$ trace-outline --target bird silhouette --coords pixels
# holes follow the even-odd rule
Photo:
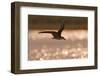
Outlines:
[[[61,35],[64,28],[64,24],[63,22],[60,26],[59,30],[57,32],[55,31],[43,31],[38,33],[48,33],[53,35],[53,39],[62,40],[67,40],[62,36]]]

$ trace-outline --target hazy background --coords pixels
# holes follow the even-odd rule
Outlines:
[[[36,15],[29,15],[28,18],[28,24],[29,30],[35,30],[33,29],[37,30],[35,29],[40,29],[47,30],[47,29],[51,30],[49,29],[58,30],[60,23],[61,25],[64,21],[65,27],[65,29],[69,30],[69,29],[73,30],[72,29],[76,30],[74,29],[85,29],[86,30],[87,29],[87,25],[88,19],[87,17],[71,17],[67,16],[69,17],[65,16],[67,17],[63,16],[50,16]]]
[[[88,18],[86,17],[72,17],[56,16],[50,16],[34,15],[29,15],[28,18],[28,30],[29,28],[28,35],[28,48],[29,46],[28,59],[31,60],[48,60],[61,59],[65,59],[82,58],[87,58],[88,56],[87,51],[88,53],[87,46],[87,26]],[[60,40],[52,39],[53,36],[50,34],[44,33],[40,33],[38,32],[47,31],[58,31],[58,30],[60,26],[64,21],[65,26],[64,31],[63,29],[62,36],[67,40]]]

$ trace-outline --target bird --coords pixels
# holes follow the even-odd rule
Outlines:
[[[43,31],[38,33],[45,33],[52,34],[53,38],[52,39],[62,40],[66,40],[62,35],[61,37],[62,32],[64,29],[64,24],[63,22],[60,26],[59,30],[57,32],[55,31]]]

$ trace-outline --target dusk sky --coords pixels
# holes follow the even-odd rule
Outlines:
[[[28,25],[29,29],[53,29],[54,30],[59,28],[59,24],[60,26],[64,21],[65,27],[65,29],[87,29],[87,23],[88,25],[87,21],[88,23],[88,18],[86,17],[71,17],[57,16],[49,16],[35,15],[28,15]]]

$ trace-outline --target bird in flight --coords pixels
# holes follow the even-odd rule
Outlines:
[[[38,33],[45,33],[52,34],[53,38],[53,39],[62,40],[66,40],[62,35],[61,37],[62,32],[64,29],[64,24],[63,22],[60,26],[59,30],[57,32],[55,31],[43,31]]]

